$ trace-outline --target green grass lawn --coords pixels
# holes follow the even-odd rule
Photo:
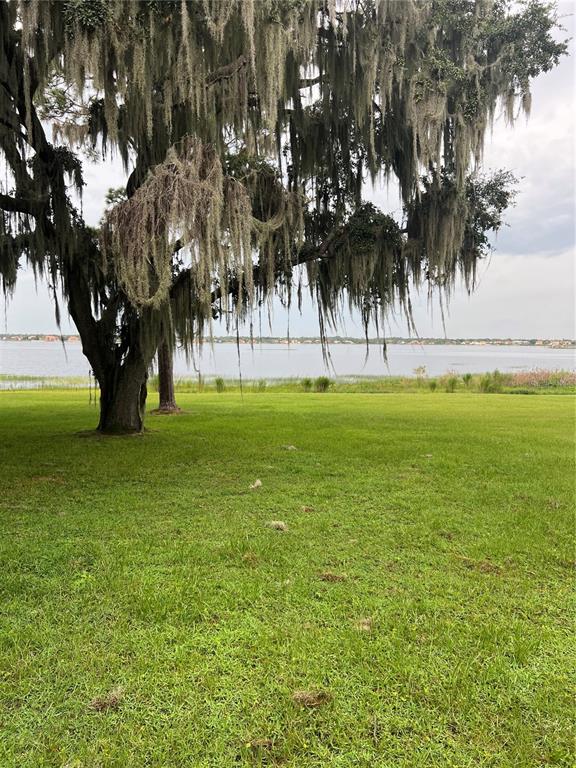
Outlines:
[[[179,395],[184,416],[148,418],[146,436],[108,439],[77,434],[94,426],[98,417],[85,392],[0,392],[1,493],[0,768],[220,768],[254,766],[366,768],[571,766],[573,762],[571,671],[574,659],[570,607],[573,586],[574,406],[573,397],[454,394],[245,394]],[[268,526],[271,520],[286,523],[287,531]]]

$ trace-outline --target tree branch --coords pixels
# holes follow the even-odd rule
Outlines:
[[[246,66],[248,61],[246,56],[241,55],[235,61],[212,72],[207,75],[205,84],[207,88],[210,87],[220,81],[232,78],[236,73]]]
[[[292,258],[290,262],[290,266],[295,266],[319,259],[324,258],[332,258],[335,254],[338,241],[345,233],[345,225],[334,230],[326,239],[323,243],[316,247],[305,247],[300,249]],[[192,272],[191,267],[181,271],[173,283],[170,292],[171,298],[174,298],[177,292],[183,288],[185,283],[191,276]],[[224,296],[221,285],[213,290],[211,294],[211,301],[213,304]],[[233,295],[238,289],[238,281],[235,279],[229,281],[228,286],[228,293]],[[257,263],[253,268],[253,279],[256,284],[260,273],[260,267]],[[175,245],[175,252],[185,245],[179,240]]]
[[[0,209],[10,212],[28,214],[36,217],[42,214],[45,204],[45,202],[38,200],[31,200],[27,198],[19,197],[12,197],[8,195],[0,193]]]
[[[307,88],[320,83],[321,79],[320,76],[317,76],[313,78],[302,78],[299,83],[299,89]]]
[[[4,250],[4,246],[7,245],[10,250],[17,252],[21,255],[21,252],[25,249],[33,245],[33,237],[32,233],[22,233],[15,235],[6,234],[0,235],[0,253]]]

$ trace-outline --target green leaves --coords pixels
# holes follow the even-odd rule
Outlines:
[[[62,11],[65,21],[67,29],[72,33],[79,29],[86,32],[93,32],[104,27],[105,23],[110,17],[111,4],[105,0],[63,0],[62,5]]]

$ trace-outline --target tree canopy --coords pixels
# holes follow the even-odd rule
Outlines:
[[[101,388],[111,366],[118,370],[137,359],[140,377],[161,339],[178,337],[188,348],[209,329],[213,317],[242,318],[277,293],[287,303],[307,285],[319,307],[321,326],[334,321],[345,305],[360,312],[366,325],[398,305],[410,319],[411,286],[449,293],[458,275],[472,288],[477,264],[489,249],[489,232],[498,230],[513,195],[512,175],[502,170],[491,177],[479,174],[485,133],[500,111],[509,122],[530,109],[530,80],[554,66],[567,47],[551,34],[557,23],[554,8],[538,0],[529,0],[512,10],[504,0],[158,0],[0,0],[0,147],[9,172],[0,195],[0,270],[6,292],[12,290],[22,257],[61,287]],[[81,151],[120,155],[129,175],[125,196],[112,201],[99,233],[87,228],[67,186],[83,187]],[[368,180],[397,183],[404,214],[399,221],[364,200],[363,191]]]

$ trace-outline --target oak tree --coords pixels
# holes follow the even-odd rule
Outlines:
[[[554,39],[555,11],[549,4],[532,0],[512,8],[503,0],[139,0],[0,0],[0,149],[7,171],[0,192],[0,271],[5,292],[13,291],[20,263],[26,262],[61,291],[101,390],[100,430],[106,432],[142,430],[148,368],[159,346],[170,349],[176,339],[189,349],[209,334],[215,317],[233,326],[276,296],[288,304],[308,290],[317,305],[322,334],[347,307],[359,312],[366,326],[397,307],[411,320],[410,291],[424,287],[448,295],[459,277],[472,290],[477,267],[513,196],[512,176],[503,170],[486,177],[480,171],[484,135],[499,112],[512,124],[519,111],[530,111],[530,80],[556,64],[567,47]],[[87,227],[72,188],[82,192],[82,159],[85,152],[120,156],[128,174],[125,199],[113,200],[99,231]],[[364,200],[366,180],[397,183],[404,213],[399,220]]]

